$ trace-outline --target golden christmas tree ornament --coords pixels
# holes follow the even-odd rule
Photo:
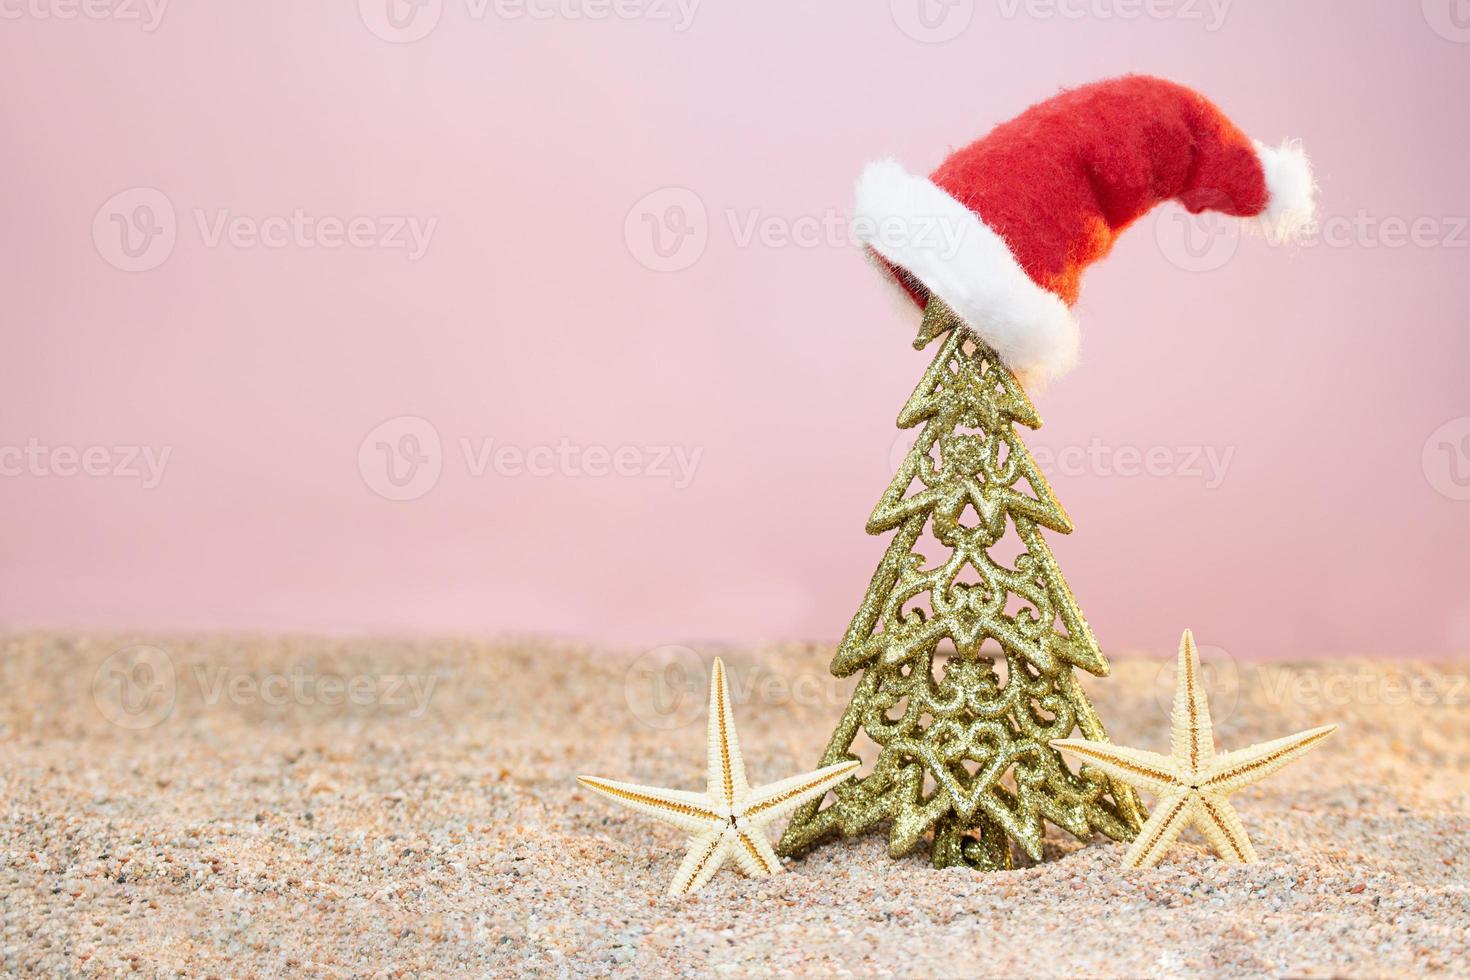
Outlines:
[[[991,869],[1012,867],[1012,841],[1033,860],[1041,860],[1045,819],[1084,839],[1099,831],[1119,841],[1133,838],[1144,818],[1132,787],[1097,769],[1070,770],[1050,743],[1078,730],[1089,739],[1105,740],[1106,732],[1073,673],[1076,667],[1102,677],[1107,664],[1042,536],[1042,529],[1068,534],[1073,526],[1015,429],[1042,424],[1012,371],[939,298],[928,302],[915,348],[943,338],[938,352],[897,419],[899,428],[923,428],[867,523],[869,534],[895,533],[831,665],[839,678],[861,671],[861,679],[821,761],[823,766],[858,762],[854,742],[863,735],[879,750],[870,773],[837,786],[831,803],[816,797],[797,811],[777,850],[795,855],[835,832],[851,837],[887,823],[891,856],[903,856],[930,835],[933,864]]]
[[[1216,754],[1208,702],[1202,683],[1198,657],[1191,631],[1184,631],[1178,655],[1177,682],[1172,715],[1171,754],[1166,755],[1089,740],[1058,740],[1052,744],[1107,774],[1158,796],[1153,813],[1124,857],[1125,867],[1146,868],[1155,865],[1186,826],[1197,825],[1221,858],[1230,863],[1254,862],[1257,855],[1228,797],[1235,792],[1261,780],[1306,753],[1336,730],[1336,725],[1320,727],[1236,751]]]
[[[710,689],[707,785],[704,793],[649,787],[588,776],[576,777],[581,784],[612,801],[691,834],[685,857],[668,888],[669,896],[685,895],[702,887],[729,858],[750,877],[765,877],[784,870],[766,835],[764,827],[806,801],[819,796],[851,774],[859,765],[855,762],[837,764],[753,789],[748,785],[733,716],[724,662],[714,659]]]

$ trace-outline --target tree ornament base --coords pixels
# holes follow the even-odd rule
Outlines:
[[[1015,867],[1009,840],[1000,824],[987,818],[981,818],[973,828],[967,828],[962,820],[947,818],[936,822],[931,850],[933,866],[938,869],[950,867],[967,867],[981,871],[1010,870]],[[978,832],[974,837],[970,831]]]

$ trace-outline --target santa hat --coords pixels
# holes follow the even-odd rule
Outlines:
[[[1073,313],[1083,270],[1106,254],[1119,233],[1159,203],[1174,199],[1193,214],[1208,210],[1255,219],[1275,238],[1290,238],[1313,221],[1315,188],[1309,161],[1295,142],[1272,148],[1250,139],[1201,94],[1175,83],[1147,76],[1128,76],[1072,89],[1037,105],[946,159],[927,179],[910,174],[892,160],[870,163],[858,181],[854,229],[897,283],[921,306],[936,295],[993,347],[1014,371],[1036,382],[1062,375],[1076,362],[1080,331]]]

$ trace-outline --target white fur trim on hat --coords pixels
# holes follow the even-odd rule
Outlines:
[[[932,294],[940,298],[1002,357],[1008,367],[1035,385],[1065,374],[1076,363],[1080,334],[1077,320],[1059,296],[1038,285],[1021,267],[1003,238],[973,212],[928,179],[912,175],[891,159],[868,164],[857,183],[854,230],[859,240],[894,265],[903,269]]]
[[[1284,141],[1279,147],[1271,148],[1255,140],[1255,149],[1263,171],[1268,194],[1267,208],[1256,218],[1257,224],[1270,240],[1283,242],[1294,240],[1311,231],[1316,221],[1316,186],[1310,161],[1304,153],[1299,140]]]

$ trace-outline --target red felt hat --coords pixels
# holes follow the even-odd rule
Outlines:
[[[1312,223],[1316,190],[1309,161],[1295,142],[1271,148],[1251,140],[1200,93],[1161,78],[1129,76],[1072,89],[1037,105],[946,159],[927,179],[910,174],[892,160],[870,163],[858,181],[855,230],[899,285],[920,305],[938,295],[1016,371],[1034,382],[1064,375],[1076,362],[1080,332],[1073,313],[1083,269],[1105,255],[1120,232],[1160,202],[1174,199],[1192,213],[1210,210],[1241,217],[1255,217],[1273,237],[1288,238]]]

